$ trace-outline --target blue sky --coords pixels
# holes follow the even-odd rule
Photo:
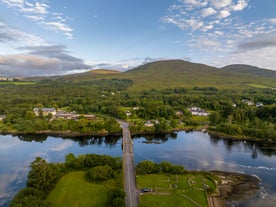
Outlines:
[[[0,76],[22,76],[55,75],[74,73],[99,68],[126,70],[141,64],[156,60],[169,59],[182,59],[194,62],[207,64],[213,66],[220,67],[230,64],[248,64],[276,70],[276,0],[270,0],[77,0],[0,0]]]

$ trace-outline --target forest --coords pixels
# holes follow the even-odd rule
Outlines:
[[[120,119],[129,121],[132,133],[159,132],[165,132],[184,129],[206,129],[210,131],[238,137],[252,137],[267,141],[276,140],[276,92],[274,88],[252,87],[247,87],[236,89],[229,87],[223,88],[213,85],[207,86],[201,85],[190,87],[183,87],[175,86],[166,88],[158,87],[145,90],[132,89],[135,82],[129,79],[106,78],[87,81],[63,81],[51,79],[46,79],[25,84],[0,84],[0,114],[3,118],[0,127],[1,133],[14,133],[63,132],[75,132],[87,134],[117,134],[121,132],[120,126],[115,119]],[[51,115],[45,116],[35,116],[33,109],[42,107],[60,109],[70,112],[74,111],[79,114],[93,114],[97,118],[93,120],[89,120],[82,116],[75,120],[53,118]],[[190,107],[199,107],[209,113],[208,117],[193,116],[188,109]],[[154,123],[151,127],[144,125],[148,122]]]

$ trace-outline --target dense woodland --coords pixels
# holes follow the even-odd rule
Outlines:
[[[243,71],[240,67],[236,73],[232,67],[230,71],[222,70],[199,64],[195,64],[182,61],[162,61],[145,65],[124,73],[102,74],[98,75],[94,72],[76,75],[37,79],[27,82],[0,82],[0,115],[5,115],[0,122],[0,131],[3,133],[74,132],[88,134],[117,134],[122,132],[116,119],[126,120],[130,123],[131,133],[160,132],[166,132],[178,129],[206,129],[210,131],[243,138],[248,137],[260,138],[266,141],[276,140],[276,107],[275,72],[258,69],[258,76],[254,73],[250,74],[249,70]],[[79,114],[92,114],[97,117],[93,121],[81,116],[76,120],[58,119],[51,116],[35,116],[33,109],[43,107],[60,109],[70,112],[74,111]],[[207,117],[192,116],[189,107],[199,107],[211,114]],[[150,122],[154,124],[148,128],[144,123]]]

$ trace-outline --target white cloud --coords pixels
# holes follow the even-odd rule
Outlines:
[[[210,0],[210,3],[217,8],[220,9],[225,7],[231,5],[232,1],[233,0]]]
[[[230,54],[225,55],[218,60],[220,61],[215,61],[214,64],[218,66],[224,66],[230,64],[238,63],[239,64],[245,64],[252,65],[268,69],[276,70],[276,66],[275,68],[276,62],[275,57],[276,51],[276,47],[272,48],[264,48],[253,50],[249,50],[242,52]]]
[[[203,30],[205,32],[213,28],[215,26],[212,25],[208,25],[204,27]]]
[[[199,36],[201,37],[197,37],[189,41],[189,43],[191,47],[198,48],[202,50],[210,51],[214,51],[219,50],[217,49],[221,46],[219,41],[214,40],[216,39],[211,39],[207,37],[203,36]]]
[[[223,10],[219,12],[218,17],[218,18],[222,19],[220,18],[225,18],[231,15],[231,13],[227,10]]]
[[[47,9],[49,6],[43,3],[35,2],[37,3],[33,4],[25,2],[25,7],[24,5],[20,8],[21,12],[29,13],[38,14],[48,14]]]
[[[55,146],[49,149],[50,151],[54,151],[57,152],[63,151],[71,147],[72,145],[73,147],[73,142],[71,141],[66,140],[64,141],[60,144],[57,146]]]
[[[273,18],[269,19],[269,22],[273,24],[276,24],[276,18]]]
[[[202,9],[201,12],[202,17],[206,17],[217,13],[217,11],[210,7],[204,9]]]
[[[187,23],[189,27],[193,28],[192,29],[192,30],[196,30],[202,27],[204,23],[201,21],[199,21],[195,19],[189,19],[184,22]]]
[[[46,26],[48,28],[52,30],[56,30],[66,32],[68,33],[69,31],[69,33],[72,32],[72,29],[65,24],[64,24],[61,22],[43,22],[42,24]]]
[[[213,33],[220,36],[224,35],[224,32],[220,31],[216,31]]]
[[[208,5],[208,2],[203,0],[183,0],[183,2],[194,7],[204,7]]]
[[[232,10],[235,11],[240,11],[247,7],[248,5],[247,0],[238,0],[238,3],[231,6]]]
[[[23,31],[10,27],[2,22],[0,22],[0,43],[3,42],[7,42],[9,41],[14,42],[18,42],[26,45],[33,46],[43,45],[47,45],[46,41],[39,37],[33,34],[27,33]]]
[[[44,29],[48,29],[63,33],[68,39],[72,39],[73,37],[73,29],[69,27],[66,23],[66,19],[62,18],[62,13],[58,16],[54,13],[49,12],[49,5],[46,4],[44,0],[38,0],[34,3],[30,3],[29,1],[23,0],[3,0],[1,1],[7,5],[7,7],[14,9],[14,10],[23,14],[23,16],[45,27],[44,28]],[[51,19],[51,21],[48,20]]]

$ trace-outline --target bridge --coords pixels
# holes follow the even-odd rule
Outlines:
[[[128,123],[124,122],[120,122],[121,128],[122,126],[123,135],[123,139],[122,144],[123,150],[122,159],[123,163],[124,181],[124,187],[126,194],[126,207],[137,207],[139,202],[139,192],[136,187],[136,178],[134,166],[134,158],[133,147],[133,143],[128,125]]]

